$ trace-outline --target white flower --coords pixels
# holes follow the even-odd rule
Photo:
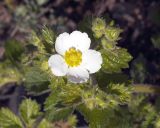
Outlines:
[[[55,76],[63,76],[67,75],[68,78],[70,82],[76,83],[80,83],[87,82],[87,81],[89,78],[89,74],[91,74],[97,72],[101,67],[102,61],[102,57],[100,53],[94,50],[89,49],[91,41],[87,34],[79,31],[74,31],[70,34],[66,33],[66,32],[59,35],[56,40],[55,44],[55,48],[58,54],[53,55],[49,58],[48,62],[52,72]]]

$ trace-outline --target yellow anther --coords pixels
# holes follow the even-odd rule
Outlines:
[[[70,48],[69,50],[65,52],[65,54],[64,58],[66,63],[71,67],[75,67],[79,65],[80,65],[80,64],[82,61],[82,55],[81,51],[77,50],[74,48]]]

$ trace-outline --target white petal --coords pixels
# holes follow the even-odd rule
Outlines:
[[[90,73],[94,73],[98,71],[101,67],[102,62],[102,58],[101,53],[94,50],[89,50],[83,53],[83,62],[82,63],[84,64],[82,64],[89,72]]]
[[[87,82],[88,78],[89,80],[89,75],[88,71],[84,68],[80,66],[78,67],[69,68],[69,70],[67,74],[68,78],[69,81],[73,83],[82,83]]]
[[[83,52],[84,51],[88,50],[90,46],[91,41],[87,34],[85,33],[83,33],[79,31],[74,31],[70,34],[66,33],[66,32],[59,35],[56,40],[55,44],[55,48],[58,53],[62,55],[64,55],[67,49],[68,50],[69,48],[76,47],[74,48],[78,49]]]
[[[70,35],[70,40],[72,44],[72,47],[76,47],[74,48],[78,49],[83,52],[84,51],[88,50],[90,46],[91,41],[87,34],[88,33],[83,33],[79,31],[73,31]]]
[[[58,53],[62,55],[64,55],[65,51],[69,49],[70,45],[69,37],[70,35],[69,34],[65,32],[65,33],[60,34],[57,38],[55,44],[55,48],[57,52]]]
[[[52,73],[56,76],[62,76],[66,75],[67,71],[68,71],[68,67],[64,60],[60,55],[56,54],[57,55],[53,55],[49,58],[48,63],[50,68],[51,66]]]

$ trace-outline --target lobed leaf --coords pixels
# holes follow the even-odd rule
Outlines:
[[[31,100],[32,99],[27,99],[25,100],[21,103],[19,110],[20,110],[20,112],[21,116],[26,124],[30,126],[32,126],[37,117],[42,113],[38,112],[40,111],[40,107],[36,102]]]
[[[2,108],[0,111],[0,127],[5,128],[23,128],[22,122],[21,121],[18,116],[17,116],[10,110],[6,108]]]
[[[126,49],[122,48],[116,48],[118,49],[110,50],[100,50],[101,54],[102,54],[103,62],[102,66],[102,70],[108,73],[114,73],[121,72],[121,69],[124,68],[128,68],[128,63],[132,58],[132,56],[128,53]]]

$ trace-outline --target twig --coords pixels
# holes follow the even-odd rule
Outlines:
[[[39,96],[50,93],[51,91],[52,90],[48,89],[46,90],[45,90],[41,92],[36,94],[35,92],[28,92],[27,95],[29,95],[30,97],[30,95],[38,97]]]

